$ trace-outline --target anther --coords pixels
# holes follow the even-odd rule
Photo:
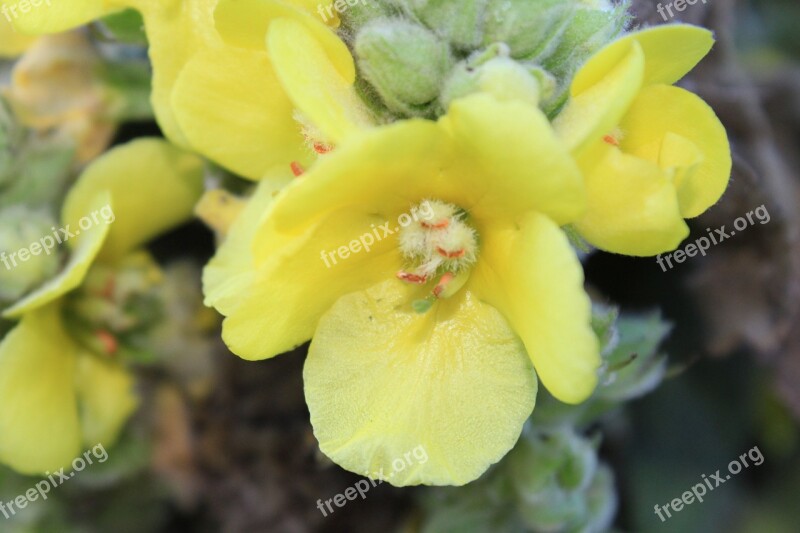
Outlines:
[[[296,161],[292,161],[290,165],[292,171],[295,177],[299,177],[303,175],[305,173],[305,169]]]
[[[403,271],[401,271],[396,274],[397,278],[403,281],[416,284],[425,284],[427,281],[427,276],[412,273]]]

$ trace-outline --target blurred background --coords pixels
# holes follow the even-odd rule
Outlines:
[[[144,404],[104,463],[91,468],[11,520],[0,519],[0,531],[74,532],[539,531],[570,531],[795,533],[800,527],[800,347],[800,161],[800,4],[795,0],[701,0],[674,18],[713,29],[718,39],[713,52],[681,83],[713,106],[728,130],[735,157],[731,185],[720,203],[692,224],[691,241],[763,205],[770,222],[754,225],[707,252],[664,272],[653,258],[639,259],[599,253],[585,258],[587,280],[598,306],[609,318],[596,324],[599,334],[608,336],[609,369],[607,385],[586,409],[567,413],[541,396],[533,419],[516,449],[478,481],[465,488],[394,488],[385,483],[325,517],[316,505],[352,486],[360,479],[332,464],[317,451],[303,395],[302,370],[306,347],[265,362],[246,362],[229,353],[219,339],[217,317],[201,305],[199,270],[214,252],[214,235],[195,222],[155,242],[150,249],[171,274],[170,314],[177,326],[161,340],[173,355],[140,373]],[[699,482],[755,448],[764,458],[663,522],[653,507],[669,503]],[[117,79],[132,103],[121,128],[103,133],[116,143],[159,130],[134,103],[148,93],[134,68]],[[0,501],[10,501],[37,481],[3,468],[0,472]],[[655,0],[633,1],[634,25],[663,24]]]

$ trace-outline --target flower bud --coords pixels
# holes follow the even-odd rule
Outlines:
[[[482,21],[489,0],[402,0],[406,7],[428,27],[436,30],[438,34],[448,41],[455,47],[463,51],[471,51],[480,46],[482,41]]]
[[[544,55],[555,48],[558,43],[558,39],[565,30],[567,24],[575,9],[574,3],[567,0],[489,0],[486,13],[483,40],[484,46],[496,42],[505,42],[510,48],[512,58],[529,59]]]
[[[42,210],[32,210],[23,206],[13,206],[0,210],[0,301],[13,302],[57,273],[59,266],[59,257],[56,240],[52,234],[52,228],[56,223],[55,219],[48,213]]]
[[[414,116],[424,116],[430,114],[432,107],[436,102],[446,75],[453,63],[448,45],[429,30],[412,22],[400,20],[377,20],[362,28],[356,37],[355,52],[359,68],[365,78],[378,93],[387,107],[393,112]]]
[[[508,57],[496,57],[477,67],[473,67],[470,60],[463,61],[457,65],[446,82],[442,91],[441,100],[443,108],[447,109],[453,100],[478,92],[483,92],[491,94],[501,101],[518,100],[537,106],[541,98],[548,98],[555,88],[555,80],[544,70],[536,66],[528,67]]]

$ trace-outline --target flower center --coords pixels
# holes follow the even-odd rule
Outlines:
[[[425,200],[410,210],[420,216],[414,216],[414,221],[401,229],[399,237],[399,247],[409,267],[397,273],[399,279],[406,282],[421,285],[437,281],[428,297],[415,303],[415,309],[425,312],[436,299],[450,297],[461,288],[468,278],[469,272],[478,255],[478,234],[467,222],[468,215],[465,211],[454,205],[436,200]]]

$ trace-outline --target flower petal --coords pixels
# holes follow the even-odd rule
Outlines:
[[[675,189],[669,174],[650,161],[626,154],[615,147],[605,146],[599,160],[594,160],[586,169],[586,185],[589,198],[589,207],[585,216],[575,224],[576,228],[589,243],[606,251],[635,256],[650,256],[674,249],[689,235],[689,229],[682,218]]]
[[[109,447],[114,444],[122,427],[138,406],[138,400],[134,392],[134,380],[132,375],[119,364],[100,360],[97,356],[83,352],[78,358],[76,382],[84,444],[93,444],[100,443]]]
[[[393,485],[462,485],[475,479],[512,448],[535,404],[536,376],[520,342],[498,311],[468,293],[440,302],[425,314],[413,313],[409,305],[409,291],[398,281],[389,281],[370,289],[343,296],[323,317],[312,342],[304,370],[305,391],[314,430],[322,451],[338,464],[351,471],[374,478],[383,477]]]
[[[420,120],[409,120],[361,133],[318,162],[301,180],[292,184],[276,202],[272,213],[276,226],[283,230],[314,220],[334,210],[370,207],[375,212],[400,214],[426,198],[434,198],[460,206],[478,218],[512,218],[532,208],[541,209],[559,221],[570,220],[584,209],[584,192],[579,169],[538,110],[522,102],[498,102],[488,95],[477,95],[462,99],[451,106],[451,115],[437,123]]]
[[[559,135],[573,152],[578,153],[595,144],[616,127],[641,88],[645,64],[644,54],[637,42],[626,42],[613,50],[591,59],[579,72],[571,88],[571,98],[564,110],[556,117],[553,124]]]
[[[732,163],[730,148],[726,132],[713,110],[699,97],[683,89],[664,85],[654,85],[643,89],[620,124],[624,136],[620,145],[623,151],[658,162],[665,168],[687,162],[681,158],[693,156],[683,146],[672,143],[664,143],[665,139],[669,140],[668,134],[674,134],[690,141],[702,155],[702,159],[691,173],[676,183],[681,211],[685,218],[692,218],[699,215],[719,200],[726,188],[730,177]]]
[[[590,300],[583,287],[583,273],[581,265],[563,232],[548,217],[535,213],[528,213],[519,223],[493,227],[485,233],[479,258],[470,278],[468,287],[472,288],[481,300],[495,307],[504,315],[523,342],[541,381],[556,398],[567,403],[577,403],[586,399],[593,391],[597,381],[596,372],[600,364],[597,340],[590,326]]]
[[[62,213],[62,220],[75,228],[79,227],[79,220],[94,216],[96,221],[89,232],[83,232],[77,239],[77,243],[87,234],[97,230],[94,226],[110,225],[110,232],[100,256],[104,259],[117,259],[156,236],[190,219],[194,205],[202,193],[203,164],[200,159],[160,139],[142,138],[114,148],[88,166],[68,194]],[[102,218],[96,217],[98,210],[90,202],[97,192],[110,191],[113,211],[101,210]]]
[[[239,294],[235,303],[231,292],[229,313],[223,324],[223,339],[233,352],[246,359],[262,359],[285,352],[308,340],[313,334],[320,316],[343,294],[368,287],[379,281],[392,278],[402,266],[394,237],[383,239],[377,228],[389,218],[354,208],[331,213],[298,234],[278,232],[267,218],[267,224],[259,228],[258,252],[268,259],[260,263],[257,259],[250,290]]]
[[[7,308],[2,314],[7,318],[17,318],[34,309],[44,306],[76,288],[82,283],[89,269],[100,252],[109,234],[110,227],[106,224],[101,224],[96,227],[92,227],[89,231],[84,232],[77,245],[72,248],[69,261],[60,273],[11,307]],[[87,213],[98,212],[110,203],[111,196],[106,190],[96,193],[89,206]],[[64,237],[63,231],[57,231],[57,239]],[[65,231],[72,234],[73,228],[64,226]]]
[[[306,9],[311,5],[312,1],[295,2],[275,0],[220,0],[215,12],[216,28],[225,41],[233,45],[263,51],[268,31],[273,21],[278,18],[289,18],[303,24],[329,56],[330,62],[348,83],[353,83],[355,79],[355,66],[350,52],[337,35],[321,22],[316,14],[312,14]],[[323,0],[316,5],[321,9],[331,3]]]
[[[506,211],[514,213],[533,209],[546,214],[562,225],[578,217],[585,208],[585,198],[581,174],[564,144],[559,140],[546,117],[538,108],[519,101],[499,102],[488,95],[477,95],[454,102],[440,124],[453,136],[457,157],[455,174],[459,175],[458,180],[480,198],[467,208],[479,218],[485,213],[487,218]]]
[[[180,73],[190,59],[199,51],[208,47],[217,47],[222,44],[214,26],[213,12],[219,0],[198,0],[174,2],[166,2],[162,0],[127,0],[142,14],[149,45],[148,52],[153,68],[151,101],[160,127],[168,139],[182,147],[188,148],[188,142],[174,114],[171,99],[175,83]]]
[[[32,45],[36,38],[31,36],[20,33],[7,21],[0,18],[0,58],[13,58],[24,52]],[[1,1],[0,5],[5,5]]]
[[[0,461],[23,473],[38,474],[68,466],[70,461],[80,452],[81,438],[74,384],[77,348],[62,327],[59,306],[49,306],[26,315],[17,327],[7,334],[0,344],[0,452]]]
[[[255,276],[255,265],[252,247],[256,232],[267,209],[280,189],[291,179],[287,168],[282,176],[280,171],[272,172],[270,177],[260,181],[255,192],[247,202],[243,210],[230,227],[224,240],[218,248],[216,253],[203,270],[203,290],[205,297],[205,305],[214,307],[225,316],[232,313],[238,305],[242,295],[250,292]]]
[[[259,52],[232,47],[209,49],[197,51],[176,80],[171,100],[174,114],[191,147],[227,168],[250,179],[260,179],[268,169],[277,164],[288,165],[295,160],[307,163],[313,159],[310,151],[305,146],[300,127],[293,117],[293,105],[284,92],[275,74],[265,51]]]
[[[296,106],[325,137],[325,141],[337,143],[359,129],[369,127],[373,123],[366,108],[356,93],[351,79],[344,78],[332,62],[329,54],[316,37],[305,25],[288,18],[279,18],[271,24],[267,41],[271,59],[284,88]],[[339,42],[337,46],[347,49],[343,42]]]
[[[609,57],[617,56],[634,42],[638,43],[644,52],[645,62],[644,85],[659,84],[673,85],[689,72],[708,54],[714,43],[713,33],[709,30],[698,26],[687,24],[671,24],[657,26],[630,33],[605,47],[588,61],[575,78],[573,82],[573,90],[580,91],[595,83],[595,67],[608,61]]]

